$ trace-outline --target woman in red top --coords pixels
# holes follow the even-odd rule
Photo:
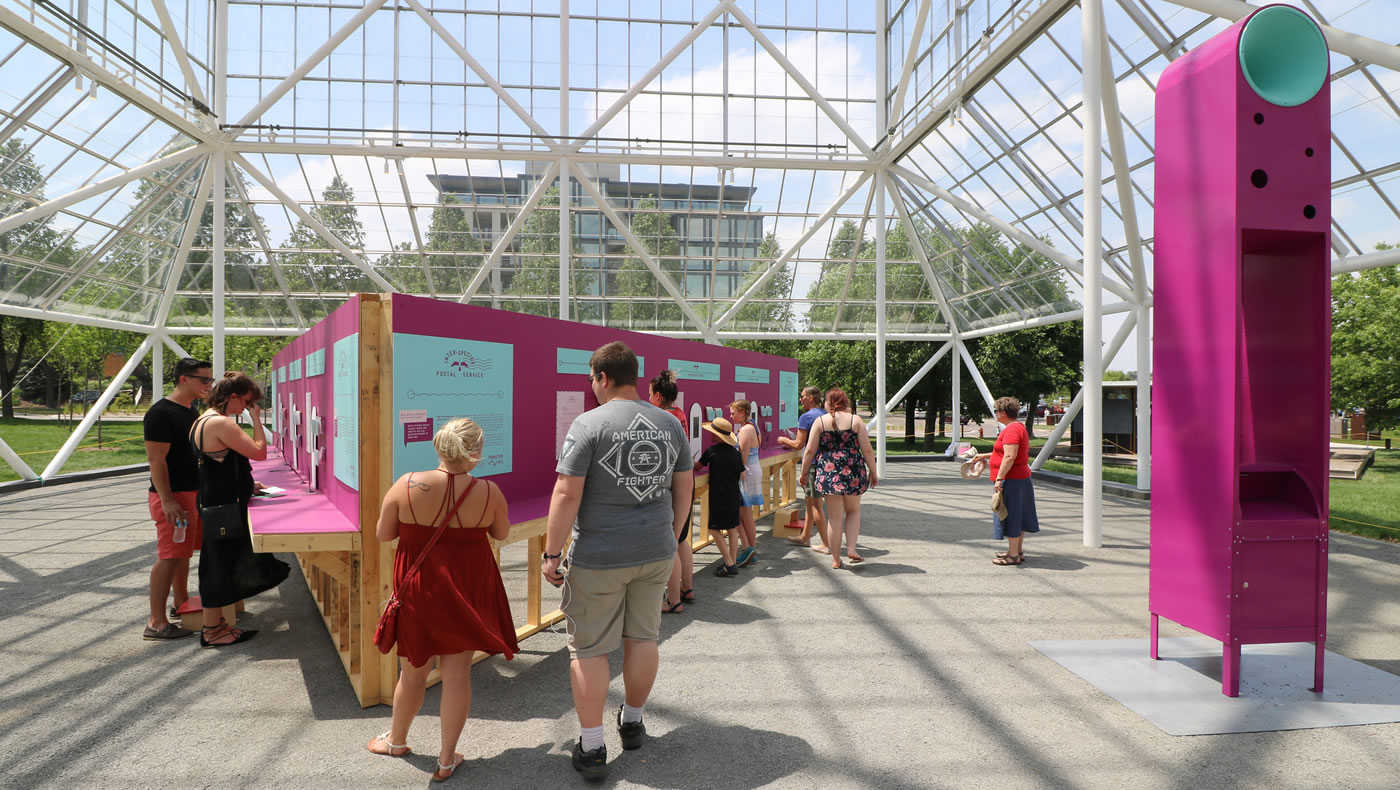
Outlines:
[[[684,604],[693,602],[693,553],[689,535],[691,521],[689,516],[679,538],[677,555],[662,604],[664,613],[679,613],[684,611]],[[672,370],[665,369],[650,381],[649,402],[676,417],[686,429],[687,436],[690,430],[686,417],[682,411],[674,405],[679,395],[676,376]]]
[[[993,563],[1002,566],[1020,565],[1025,559],[1023,548],[1024,533],[1037,533],[1039,529],[1029,466],[1029,451],[1030,437],[1025,425],[1018,421],[1020,402],[1012,397],[1001,397],[994,402],[995,418],[1002,428],[995,442],[993,452],[977,456],[989,460],[990,476],[996,490],[1002,493],[1007,515],[1004,519],[994,514],[994,539],[999,540],[1005,538],[1008,542],[1008,551],[997,554]]]
[[[437,657],[443,688],[440,705],[441,745],[434,781],[447,780],[465,758],[454,750],[469,713],[471,697],[470,672],[475,651],[504,654],[509,660],[518,650],[513,620],[498,568],[486,536],[502,541],[509,535],[510,523],[505,499],[496,484],[469,474],[482,458],[482,429],[470,419],[455,419],[438,431],[432,440],[440,461],[437,469],[407,474],[394,483],[385,498],[375,533],[380,541],[399,540],[394,567],[394,588],[400,604],[396,639],[401,673],[395,688],[391,730],[372,739],[367,746],[373,753],[403,758],[411,752],[405,741],[412,722],[422,704],[433,657]],[[447,525],[414,574],[408,573],[442,523]]]

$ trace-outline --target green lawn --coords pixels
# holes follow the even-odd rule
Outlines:
[[[1389,451],[1377,451],[1374,463],[1359,481],[1330,480],[1330,499],[1331,525],[1333,529],[1353,534],[1400,542],[1400,449]]]
[[[142,440],[142,422],[103,422],[101,433],[102,443],[98,447],[98,431],[96,425],[91,429],[78,449],[64,466],[63,473],[120,466],[145,462],[144,444]],[[17,417],[12,419],[0,419],[0,436],[36,474],[42,474],[44,468],[62,446],[70,434],[66,422]],[[21,476],[0,462],[0,482],[19,480]]]

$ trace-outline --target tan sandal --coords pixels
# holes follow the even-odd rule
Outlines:
[[[367,745],[367,749],[374,754],[398,758],[405,757],[412,753],[411,748],[404,744],[392,744],[389,739],[390,731],[387,731],[371,738]],[[384,748],[380,749],[375,748],[377,743],[382,743]],[[403,750],[397,753],[396,750]]]

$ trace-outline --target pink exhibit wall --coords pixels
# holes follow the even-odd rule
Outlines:
[[[294,402],[299,410],[305,411],[309,393],[312,405],[323,418],[325,428],[319,442],[323,450],[317,489],[352,523],[359,524],[358,474],[350,473],[359,463],[354,453],[344,453],[347,442],[341,441],[341,455],[349,455],[352,463],[347,467],[337,467],[337,431],[348,439],[358,419],[358,356],[348,369],[337,370],[335,351],[355,348],[360,319],[360,301],[358,295],[353,297],[276,354],[273,363],[275,383],[261,382],[272,392],[275,388],[276,432],[270,439],[274,450],[288,461],[295,455],[295,468],[303,483],[309,480],[310,456],[305,447],[305,427],[309,414],[302,417],[295,448],[290,441],[287,421],[290,405]],[[353,387],[356,405],[345,415],[337,415],[335,407],[336,380],[340,378],[343,402],[345,386]],[[357,446],[357,440],[347,445]]]
[[[418,456],[396,457],[394,474],[431,466],[430,442],[424,441],[436,425],[419,424],[423,412],[437,410],[436,428],[449,416],[471,416],[486,427],[486,457],[480,469],[498,483],[511,502],[513,522],[544,515],[555,478],[560,398],[576,395],[586,410],[597,406],[587,380],[587,354],[615,339],[625,342],[644,360],[639,390],[645,398],[647,381],[675,361],[685,362],[678,384],[686,415],[698,404],[705,420],[711,417],[706,408],[726,408],[740,393],[760,407],[754,422],[773,426],[764,436],[761,456],[783,452],[774,439],[796,427],[798,393],[797,362],[792,359],[647,334],[396,294],[392,300],[395,372],[395,441],[403,451],[417,444]],[[498,377],[508,360],[510,367],[508,400]],[[484,369],[478,377],[466,371],[463,358]],[[509,428],[487,426],[492,420],[508,420]],[[509,448],[500,447],[502,433],[510,435]],[[472,397],[481,404],[479,413],[472,413]],[[499,404],[491,399],[499,393],[509,403]],[[692,444],[696,451],[706,439],[699,437]],[[451,344],[458,339],[475,345]]]
[[[1224,643],[1223,693],[1238,695],[1241,644],[1305,641],[1317,644],[1315,688],[1320,691],[1326,608],[1328,481],[1327,415],[1330,402],[1330,110],[1326,45],[1312,20],[1289,6],[1271,6],[1256,11],[1169,66],[1158,83],[1156,116],[1153,407],[1153,480],[1149,601],[1154,659],[1158,615],[1165,616]]]

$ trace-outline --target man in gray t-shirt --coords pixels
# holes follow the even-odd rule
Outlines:
[[[548,516],[542,570],[545,581],[564,588],[561,606],[568,622],[572,687],[582,734],[573,751],[573,767],[588,778],[599,778],[608,772],[601,720],[610,679],[609,654],[621,644],[624,655],[625,700],[617,720],[624,750],[640,748],[646,736],[641,714],[657,671],[661,605],[682,529],[691,509],[693,486],[688,437],[677,419],[640,398],[637,389],[638,363],[635,354],[624,344],[614,341],[591,355],[589,383],[600,405],[573,421],[562,449]],[[570,534],[568,580],[560,567],[565,543]]]

